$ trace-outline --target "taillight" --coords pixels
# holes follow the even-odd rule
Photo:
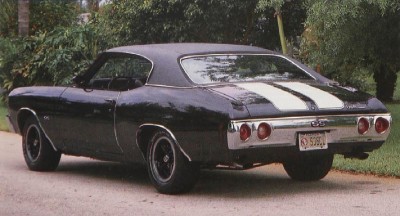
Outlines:
[[[257,135],[259,139],[264,140],[268,138],[271,134],[271,132],[272,130],[270,125],[266,123],[263,123],[259,124],[259,125],[257,129]]]
[[[370,127],[369,122],[366,118],[360,118],[358,122],[358,133],[360,134],[364,134],[368,131],[369,127]]]
[[[248,140],[251,134],[251,128],[246,124],[242,124],[240,128],[240,138],[243,142],[244,141]]]
[[[377,133],[381,134],[385,132],[389,127],[389,125],[390,125],[388,120],[384,118],[380,117],[376,119],[375,124],[375,129]]]

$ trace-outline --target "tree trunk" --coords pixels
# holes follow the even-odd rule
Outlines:
[[[87,2],[89,5],[89,10],[92,11],[98,12],[99,10],[99,8],[100,0],[88,0]]]
[[[282,52],[285,56],[287,53],[287,48],[285,36],[284,32],[283,25],[282,17],[280,8],[276,8],[276,14],[278,26],[280,39],[282,50]]]
[[[28,36],[29,34],[29,0],[18,0],[18,30],[19,36]]]
[[[374,75],[374,79],[376,83],[376,95],[378,99],[382,101],[387,102],[393,101],[393,96],[396,85],[397,78],[397,74],[396,71],[390,70],[390,68],[383,64],[379,64],[381,65],[375,70]]]

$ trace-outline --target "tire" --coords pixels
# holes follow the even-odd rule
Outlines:
[[[54,150],[45,136],[38,123],[35,117],[31,116],[26,121],[23,129],[22,140],[22,145],[24,158],[27,165],[30,170],[37,171],[52,171],[56,169],[59,163],[61,157],[61,153]]]
[[[295,180],[302,181],[316,181],[321,179],[325,177],[331,169],[333,160],[333,154],[329,154],[325,155],[309,155],[300,157],[295,160],[288,161],[283,164],[285,170],[290,177]]]
[[[149,177],[152,183],[158,191],[163,194],[176,194],[188,192],[193,188],[197,181],[199,176],[199,169],[197,165],[188,161],[188,160],[180,150],[174,140],[169,133],[160,130],[154,133],[149,143],[147,153],[147,165]]]

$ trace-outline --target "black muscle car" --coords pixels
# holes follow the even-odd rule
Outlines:
[[[247,169],[272,163],[282,163],[289,176],[295,180],[310,181],[322,179],[331,169],[334,154],[341,154],[351,158],[366,159],[369,152],[380,147],[384,143],[390,132],[391,116],[383,104],[372,96],[347,87],[343,87],[308,68],[295,60],[278,53],[257,47],[236,45],[183,43],[142,45],[113,48],[101,54],[87,72],[74,78],[74,85],[63,87],[27,87],[14,89],[9,96],[9,121],[13,129],[23,137],[23,153],[29,170],[46,171],[57,169],[61,154],[92,157],[97,159],[130,163],[146,163],[151,181],[159,192],[171,194],[189,191],[195,185],[200,169]]]

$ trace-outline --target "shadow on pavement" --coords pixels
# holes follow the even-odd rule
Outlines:
[[[312,193],[320,191],[326,191],[349,190],[350,188],[344,184],[338,184],[329,179],[329,173],[328,177],[320,181],[310,182],[300,182],[291,180],[283,171],[278,170],[274,164],[273,170],[269,173],[268,166],[245,171],[207,170],[202,170],[200,178],[195,187],[187,196],[210,196],[228,198],[260,198],[285,196],[304,193]],[[126,165],[118,163],[84,159],[80,161],[67,161],[61,162],[56,172],[58,174],[73,175],[81,177],[105,179],[115,181],[115,184],[120,184],[125,186],[126,183],[148,187],[151,190],[152,186],[148,178],[146,167],[143,165]]]

